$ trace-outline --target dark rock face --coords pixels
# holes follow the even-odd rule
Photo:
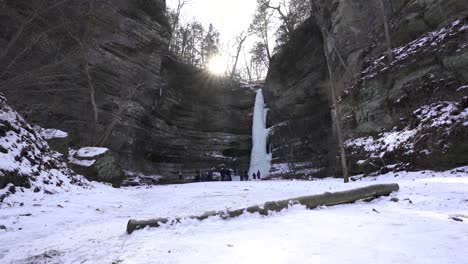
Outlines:
[[[276,168],[286,166],[295,173],[299,175],[311,170],[314,176],[328,176],[330,172],[327,168],[333,167],[334,161],[334,151],[330,146],[336,145],[333,135],[331,122],[329,89],[327,85],[327,71],[325,59],[323,52],[323,40],[319,30],[310,19],[297,30],[294,38],[288,46],[275,55],[271,64],[264,90],[266,103],[269,108],[267,126],[271,126],[271,134],[270,139],[273,145],[273,174],[282,174],[275,172]]]
[[[205,170],[221,164],[238,168],[247,168],[249,163],[251,144],[252,111],[255,96],[254,92],[228,80],[215,77],[204,71],[180,63],[167,56],[163,63],[163,78],[167,81],[161,89],[159,100],[155,101],[153,108],[147,111],[131,133],[132,144],[127,146],[131,155],[126,159],[129,163],[127,167],[142,170],[148,174],[170,175],[179,178],[179,170],[184,175],[194,175],[196,170]],[[121,130],[123,134],[127,131],[127,127],[120,127],[117,131]],[[111,148],[118,148],[111,145]]]
[[[467,24],[468,4],[462,0],[436,1],[396,1],[386,2],[386,11],[389,18],[393,52],[395,59],[389,66],[385,51],[386,47],[380,11],[377,1],[319,1],[315,1],[326,10],[324,20],[330,33],[326,41],[329,50],[335,50],[330,56],[338,94],[340,98],[339,105],[342,126],[347,142],[349,163],[352,174],[403,168],[410,169],[443,169],[467,164],[468,158],[466,111],[465,99],[466,95],[468,53]],[[275,58],[271,66],[266,87],[267,101],[272,107],[272,140],[275,147],[275,163],[285,162],[292,151],[305,158],[292,161],[301,163],[325,160],[327,151],[334,160],[326,163],[339,174],[339,163],[334,161],[337,148],[332,137],[315,138],[306,143],[314,148],[305,149],[303,144],[295,144],[287,151],[289,145],[277,136],[277,128],[284,120],[291,119],[297,124],[305,116],[310,117],[321,111],[323,115],[321,122],[306,119],[302,124],[304,128],[293,130],[296,134],[309,135],[315,131],[324,131],[328,137],[332,132],[329,110],[331,105],[327,92],[329,80],[325,62],[322,35],[316,28],[314,20],[310,20],[298,29],[293,40]],[[446,124],[434,126],[424,121],[427,117],[417,112],[421,111],[434,118],[442,118]],[[400,136],[400,142],[391,148],[387,141],[389,136]],[[317,106],[306,115],[304,105]],[[279,118],[279,113],[290,112],[290,118]],[[312,96],[306,96],[314,91],[323,91]],[[291,90],[297,97],[291,100]],[[316,153],[316,149],[323,149],[322,154]],[[305,103],[301,103],[301,98],[306,98]],[[377,153],[373,147],[383,151]],[[283,102],[291,103],[288,107]],[[323,101],[320,107],[318,101]]]
[[[94,145],[107,147],[120,155],[121,166],[126,170],[178,178],[179,172],[193,175],[196,170],[206,170],[222,163],[242,169],[248,168],[251,142],[251,116],[255,96],[254,92],[226,80],[214,77],[205,72],[182,64],[166,52],[170,34],[166,16],[164,0],[121,0],[115,1],[89,0],[85,1],[69,0],[65,5],[42,14],[42,21],[27,29],[33,35],[23,34],[18,43],[18,50],[11,51],[12,57],[20,52],[22,47],[33,40],[34,32],[41,32],[51,24],[65,25],[56,29],[56,34],[47,35],[48,48],[38,47],[28,60],[36,62],[39,68],[41,59],[57,56],[66,59],[66,63],[53,67],[53,76],[61,76],[49,79],[45,82],[34,80],[33,84],[23,84],[20,89],[8,88],[9,82],[0,84],[7,88],[5,93],[15,107],[31,122],[47,128],[57,128],[69,133],[70,147],[75,148]],[[1,16],[1,20],[12,27],[0,34],[0,49],[6,44],[25,17],[23,7],[27,12],[31,7],[31,3],[25,0],[0,2],[11,16]],[[99,120],[95,126],[90,82],[94,87],[94,95]],[[27,65],[17,64],[14,68],[18,72],[28,70]],[[63,47],[57,53],[51,47]],[[6,75],[5,80],[14,79],[15,76]],[[76,36],[81,39],[81,45],[77,45]]]

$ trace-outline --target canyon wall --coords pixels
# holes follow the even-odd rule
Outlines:
[[[271,137],[275,150],[273,154],[277,174],[304,176],[321,176],[327,168],[339,176],[341,172],[337,155],[337,144],[334,140],[331,110],[330,86],[325,54],[328,50],[339,103],[340,119],[345,137],[349,164],[352,174],[382,172],[393,169],[441,169],[467,164],[467,82],[468,49],[467,24],[468,4],[465,0],[431,1],[402,0],[385,1],[385,12],[389,22],[391,44],[394,60],[389,64],[381,10],[378,1],[319,0],[315,2],[323,12],[318,15],[318,20],[312,17],[296,30],[290,42],[274,57],[266,83],[266,100],[271,106]],[[325,38],[316,22],[323,21],[328,32]]]
[[[36,7],[29,1],[1,1],[1,9],[6,11],[0,15],[1,25],[0,47],[7,47],[16,34],[36,10],[40,10],[32,23],[26,24],[22,33],[8,53],[2,60],[2,76],[0,86],[12,105],[30,122],[46,128],[56,128],[68,132],[69,138],[56,147],[66,154],[68,147],[95,146],[107,147],[120,155],[120,163],[125,170],[148,175],[159,175],[171,178],[178,178],[180,174],[193,176],[197,170],[206,170],[222,164],[244,170],[248,168],[250,155],[252,114],[255,96],[255,92],[227,79],[218,77],[180,62],[167,51],[170,35],[170,27],[165,12],[165,0],[90,0],[48,1],[46,7]],[[16,62],[7,69],[10,62]]]

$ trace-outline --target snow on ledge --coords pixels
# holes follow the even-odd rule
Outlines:
[[[40,136],[46,140],[66,138],[68,137],[68,133],[58,129],[46,129],[36,125],[33,128]]]
[[[108,148],[98,147],[85,147],[80,149],[76,152],[75,156],[79,158],[93,158],[101,155],[105,153],[110,150]]]

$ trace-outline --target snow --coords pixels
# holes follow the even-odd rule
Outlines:
[[[76,175],[69,170],[63,159],[61,154],[51,151],[46,141],[18,114],[13,109],[7,105],[6,99],[0,94],[0,126],[1,130],[0,137],[0,178],[13,175],[17,182],[23,182],[22,187],[14,187],[11,183],[4,188],[0,190],[0,199],[4,198],[8,201],[8,195],[15,192],[20,192],[29,193],[42,191],[41,192],[55,193],[73,190],[78,187],[73,184],[81,182],[85,184],[86,181],[80,176]]]
[[[394,56],[394,59],[389,68],[386,55],[381,57],[372,59],[369,66],[362,72],[365,80],[373,79],[380,73],[384,72],[392,68],[399,67],[412,60],[419,56],[432,56],[433,53],[445,48],[446,44],[449,40],[467,32],[468,31],[468,27],[463,20],[456,20],[451,24],[444,27],[428,33],[413,41],[400,47],[392,49],[392,52]],[[459,40],[457,44],[459,48],[457,52],[462,50],[464,43]]]
[[[412,151],[413,145],[410,141],[417,133],[416,128],[411,130],[393,131],[379,134],[378,138],[369,137],[353,139],[346,141],[345,144],[348,147],[352,147],[363,148],[367,152],[371,154],[371,157],[384,157],[386,153],[395,151],[397,149],[401,148],[407,151]]]
[[[456,90],[458,91],[462,91],[468,89],[468,85],[465,85],[460,87]]]
[[[76,158],[78,150],[70,149],[69,148],[68,162],[72,164],[75,164],[80,166],[89,167],[95,164],[95,160],[84,160]]]
[[[147,263],[386,263],[466,263],[468,236],[468,166],[457,170],[442,172],[423,171],[391,173],[374,178],[364,178],[345,185],[340,178],[310,181],[277,181],[217,182],[135,188],[114,189],[106,185],[93,183],[95,188],[53,195],[21,193],[12,197],[25,206],[2,207],[0,223],[8,228],[0,231],[0,263]],[[131,235],[125,234],[126,222],[132,218],[142,219],[196,215],[206,211],[240,208],[269,201],[391,182],[399,183],[400,191],[373,201],[307,210],[299,205],[265,217],[254,214],[248,214],[226,221],[214,217],[204,221],[183,220],[180,224],[136,231]],[[32,257],[44,254],[49,255],[42,262]],[[452,221],[453,216],[460,218],[463,222]],[[399,202],[390,202],[391,197],[399,198]]]
[[[109,150],[108,148],[98,147],[85,147],[78,150],[75,155],[80,158],[94,158],[103,154]]]
[[[290,167],[288,163],[274,163],[273,165],[272,163],[271,174],[272,175],[278,175],[285,174],[291,171]]]
[[[297,174],[301,174],[307,176],[317,173],[321,172],[324,168],[314,168],[312,163],[308,162],[296,162],[292,168],[289,163],[273,163],[272,166],[270,175],[274,176],[277,175],[279,176],[285,174],[293,173],[297,175]]]
[[[253,120],[252,135],[252,141],[253,145],[252,148],[250,165],[249,172],[249,176],[260,171],[260,177],[262,178],[267,177],[270,173],[271,166],[272,154],[267,152],[267,140],[269,131],[266,127],[266,119],[268,110],[265,108],[265,104],[262,89],[258,89],[256,95]]]
[[[207,156],[209,156],[215,158],[227,158],[226,156],[222,155],[221,151],[212,151],[208,153],[207,152]]]
[[[61,138],[66,138],[68,137],[68,133],[58,129],[46,129],[36,125],[34,127],[33,125],[34,132],[35,131],[42,136],[41,137],[45,139],[46,140]]]
[[[468,126],[468,108],[463,108],[460,103],[448,101],[442,101],[440,102],[423,106],[413,112],[414,117],[418,120],[419,125],[412,129],[409,127],[399,131],[395,130],[388,132],[380,133],[377,138],[369,137],[356,138],[345,141],[345,145],[348,147],[364,149],[372,157],[384,157],[386,153],[393,152],[398,149],[402,149],[409,153],[413,151],[415,137],[427,128],[441,128],[448,129],[452,126],[459,124],[464,126]],[[429,154],[429,150],[425,153]]]

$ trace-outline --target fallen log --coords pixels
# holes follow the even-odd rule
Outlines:
[[[251,213],[259,213],[260,215],[267,216],[271,212],[278,212],[291,206],[298,204],[303,205],[308,209],[313,209],[319,206],[332,206],[342,204],[352,203],[359,200],[373,198],[377,198],[381,196],[387,196],[391,193],[399,190],[399,184],[380,184],[344,191],[331,193],[329,192],[317,195],[306,196],[278,201],[267,202],[261,206],[253,206],[246,208],[236,210],[218,211],[211,211],[199,216],[181,217],[171,219],[169,218],[158,218],[147,220],[136,220],[132,219],[128,221],[127,228],[127,233],[130,234],[136,230],[148,227],[159,227],[166,224],[173,225],[179,223],[184,219],[195,219],[201,221],[213,216],[218,216],[224,219],[236,218],[246,212]]]

